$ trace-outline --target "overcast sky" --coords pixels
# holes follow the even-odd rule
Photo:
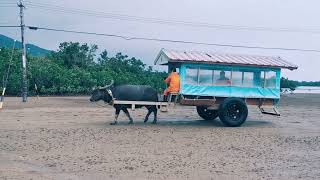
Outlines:
[[[209,23],[210,24],[218,24],[240,26],[265,27],[277,29],[285,28],[294,29],[303,29],[320,31],[319,10],[320,0],[210,0],[163,0],[159,1],[149,0],[118,0],[114,1],[108,0],[28,0],[34,4],[43,3],[71,8],[75,8],[94,11],[152,18]],[[72,30],[85,31],[133,36],[203,42],[253,46],[276,47],[310,49],[320,49],[320,33],[292,32],[278,32],[218,29],[177,25],[168,25],[94,17],[51,11],[26,5],[25,18],[26,25],[30,25]],[[132,41],[108,37],[74,34],[46,31],[26,31],[27,42],[32,43],[44,48],[56,50],[60,42],[67,41],[76,41],[97,44],[101,50],[106,48],[112,56],[118,51],[141,59],[150,66],[161,48],[181,50],[188,50],[244,54],[279,56],[286,60],[298,65],[299,69],[295,71],[283,70],[283,76],[298,80],[320,80],[320,53],[271,50],[264,50],[194,45],[136,40]],[[16,2],[15,0],[1,0],[0,5],[0,25],[8,24],[15,25],[19,23],[18,7],[9,7],[1,3]],[[19,30],[0,28],[0,33],[15,38],[20,38]]]

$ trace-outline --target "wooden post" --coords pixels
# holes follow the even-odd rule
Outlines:
[[[0,98],[0,109],[4,108],[3,107],[4,93],[5,95],[6,88],[4,88],[2,92],[2,94]]]
[[[26,52],[26,48],[24,36],[25,27],[24,20],[24,14],[23,10],[25,7],[22,2],[22,0],[20,0],[18,6],[19,8],[20,6],[20,18],[21,34],[22,58],[22,102],[27,102],[27,90],[28,92],[27,83],[27,63]]]
[[[35,83],[35,89],[37,96],[37,100],[39,100],[39,97],[37,85]]]

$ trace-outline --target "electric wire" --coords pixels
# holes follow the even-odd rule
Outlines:
[[[127,36],[115,34],[99,33],[82,31],[78,31],[61,29],[43,27],[29,26],[24,26],[32,30],[41,30],[52,31],[69,33],[82,34],[90,35],[105,36],[110,37],[121,38],[125,40],[141,40],[150,41],[165,42],[174,43],[191,44],[200,45],[215,46],[226,47],[239,48],[254,49],[275,50],[292,51],[311,52],[315,52],[319,53],[320,51],[320,50],[314,49],[308,49],[292,48],[272,47],[255,46],[239,45],[229,44],[213,43],[201,42],[193,41],[177,40],[169,39],[151,38],[145,37]],[[4,25],[6,26],[0,26],[0,28],[2,27],[6,27],[11,28],[22,27],[20,26],[10,26]]]
[[[0,25],[0,28],[13,28],[20,27],[22,26],[14,25]]]
[[[14,6],[12,5],[13,6],[7,5],[3,5],[5,6],[1,5],[0,4],[0,8],[16,8],[18,6]]]
[[[167,24],[176,25],[194,25],[211,27],[216,28],[224,28],[236,30],[257,30],[280,31],[299,32],[303,32],[320,33],[320,31],[308,31],[300,29],[301,30],[283,29],[276,29],[261,27],[238,26],[220,25],[215,25],[204,23],[197,23],[185,21],[172,20],[168,20],[152,18],[148,18],[118,14],[110,13],[105,13],[85,10],[72,8],[65,8],[61,6],[47,4],[45,3],[34,3],[31,1],[25,1],[25,3],[32,7],[39,7],[43,8],[47,10],[53,10],[56,12],[70,13],[75,14],[86,15],[90,15],[96,17],[104,17],[117,19],[122,20],[131,20],[136,21]],[[113,37],[117,38],[121,38],[127,40],[142,40],[149,41],[166,42],[173,43],[194,44],[199,45],[218,46],[223,47],[242,48],[255,49],[278,50],[293,51],[316,52],[320,52],[320,50],[312,49],[289,48],[275,47],[252,46],[242,45],[225,44],[215,43],[211,43],[192,41],[179,40],[167,39],[153,38],[143,37],[127,36],[115,34],[97,33],[93,32],[77,31],[61,29],[49,28],[45,27],[25,26],[33,30],[42,30],[62,32],[71,33],[92,35]],[[0,25],[0,27],[5,28],[11,28],[20,27],[22,26],[6,25]]]
[[[16,3],[4,2],[0,2],[0,5],[16,5]]]
[[[180,25],[194,27],[198,28],[199,27],[221,29],[239,30],[258,31],[282,32],[305,33],[320,34],[320,29],[313,29],[291,28],[280,28],[262,27],[258,27],[242,26],[232,25],[212,24],[200,22],[193,22],[189,21],[173,20],[154,18],[149,18],[129,15],[101,12],[87,10],[75,8],[66,8],[61,6],[53,5],[45,3],[35,3],[31,1],[25,1],[28,6],[32,8],[40,8],[44,10],[57,12],[82,15],[95,17],[102,18],[115,19],[119,20],[132,21],[147,23],[152,23],[172,25]]]
[[[11,3],[13,2],[9,3],[11,2],[0,2],[0,7],[17,7],[17,4],[15,3]]]
[[[117,38],[121,38],[125,40],[143,40],[147,41],[166,42],[172,43],[193,44],[199,45],[216,46],[224,47],[241,48],[254,49],[275,50],[292,51],[311,52],[315,52],[319,53],[320,51],[320,50],[314,49],[308,49],[292,48],[272,47],[255,46],[237,45],[230,44],[210,43],[193,41],[177,40],[169,39],[151,38],[145,37],[127,36],[115,34],[100,33],[81,31],[67,30],[63,29],[59,29],[43,27],[25,26],[32,30],[42,30],[51,31],[62,32],[80,34],[92,35],[101,36],[113,37]]]
[[[8,66],[7,71],[3,78],[4,79],[3,84],[3,88],[6,88],[8,83],[9,76],[11,68],[12,60],[13,60],[14,50],[16,42],[16,41],[15,39],[13,45],[10,58]]]

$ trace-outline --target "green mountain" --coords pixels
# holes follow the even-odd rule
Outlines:
[[[51,50],[44,49],[32,44],[26,44],[27,52],[28,53],[32,54],[34,56],[44,56],[51,52],[49,51]],[[11,38],[0,34],[0,47],[12,48],[14,43],[14,39]],[[17,41],[15,45],[16,48],[21,48],[22,46],[21,42],[19,41]]]

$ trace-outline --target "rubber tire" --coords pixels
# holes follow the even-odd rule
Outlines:
[[[207,107],[203,106],[198,106],[196,107],[198,115],[205,120],[213,120],[217,118],[219,114],[218,115],[218,110],[208,110]]]
[[[246,104],[242,99],[238,98],[226,98],[220,106],[219,109],[219,117],[222,123],[227,126],[230,127],[238,127],[242,125],[246,120],[248,115],[248,108]],[[233,105],[233,106],[236,105],[237,110],[239,114],[239,116],[236,120],[230,117],[230,115],[228,109],[228,108]]]

